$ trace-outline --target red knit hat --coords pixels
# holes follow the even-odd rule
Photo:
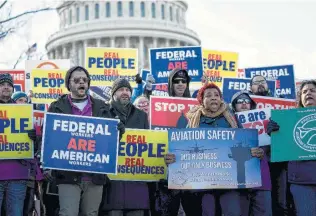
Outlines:
[[[216,84],[212,83],[206,83],[203,87],[199,89],[197,96],[198,103],[199,102],[202,106],[203,102],[203,98],[205,90],[208,89],[214,88],[215,89],[219,92],[221,99],[222,97],[222,93],[220,89]]]

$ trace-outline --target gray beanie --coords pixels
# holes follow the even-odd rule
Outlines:
[[[13,87],[14,87],[14,84],[12,76],[8,73],[4,73],[0,74],[0,84],[7,82],[9,84]]]
[[[128,80],[127,80],[123,78],[119,78],[117,79],[113,82],[111,94],[111,97],[113,97],[114,93],[120,88],[124,87],[128,88],[131,92],[132,94],[132,88]]]
[[[79,70],[85,72],[85,73],[87,76],[89,80],[88,83],[88,89],[90,86],[90,77],[89,72],[83,67],[79,66],[75,66],[71,68],[67,71],[65,78],[65,83],[66,87],[68,90],[69,92],[70,90],[69,86],[71,74],[75,71]]]

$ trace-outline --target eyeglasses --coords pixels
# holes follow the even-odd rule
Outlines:
[[[140,102],[142,103],[138,103],[137,106],[137,107],[141,108],[148,107],[149,106],[149,102]]]
[[[72,79],[69,80],[71,80],[76,84],[80,83],[81,78],[82,79],[84,83],[88,83],[89,79],[90,78],[82,77],[76,77]]]
[[[257,81],[253,81],[252,84],[255,85],[266,84],[267,83],[266,80],[259,80]]]
[[[187,80],[185,79],[177,79],[173,80],[174,85],[175,84],[179,84],[181,81],[182,84],[186,84],[187,82]]]
[[[236,103],[239,104],[244,104],[242,103],[250,104],[251,100],[246,98],[241,98],[243,99],[238,99]]]

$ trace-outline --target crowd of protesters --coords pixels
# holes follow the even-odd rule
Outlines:
[[[183,214],[187,216],[285,216],[289,215],[306,216],[316,216],[316,161],[294,161],[278,163],[270,163],[270,146],[251,148],[251,155],[260,159],[262,184],[260,188],[244,189],[178,190],[168,189],[168,183],[165,178],[156,183],[128,181],[111,181],[106,175],[54,170],[41,170],[39,161],[42,137],[40,133],[31,130],[27,133],[34,142],[35,159],[29,160],[0,160],[0,199],[1,215],[17,216],[28,215],[34,215],[35,199],[40,201],[41,211],[36,215],[85,216],[107,215],[112,216],[175,216]],[[69,69],[65,77],[65,81],[69,94],[62,95],[59,99],[51,104],[47,112],[106,118],[116,118],[121,120],[117,127],[121,138],[126,128],[143,129],[149,129],[149,101],[152,89],[152,85],[155,81],[152,76],[148,76],[144,89],[142,80],[138,74],[136,80],[138,86],[133,89],[127,80],[120,78],[113,82],[110,102],[104,102],[89,95],[90,80],[88,71],[84,67],[77,66]],[[192,95],[197,98],[199,105],[187,112],[187,121],[183,128],[243,128],[234,115],[238,112],[256,109],[256,103],[251,99],[251,95],[271,97],[265,77],[257,75],[251,79],[251,91],[241,91],[232,96],[230,105],[225,103],[220,88],[203,77],[203,86]],[[190,85],[190,77],[186,70],[175,69],[169,74],[168,91],[169,97],[178,97],[191,98]],[[0,74],[0,104],[20,104],[31,103],[30,95],[20,92],[13,93],[14,82],[10,74]],[[298,103],[297,107],[316,107],[316,80],[311,80],[302,82],[297,97]],[[277,122],[270,120],[267,131],[269,135],[280,129]],[[166,153],[164,162],[168,165],[178,160],[174,154]],[[45,193],[58,185],[58,196]],[[35,110],[40,107],[34,106]]]

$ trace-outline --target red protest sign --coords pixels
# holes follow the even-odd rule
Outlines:
[[[197,99],[193,98],[184,98],[168,97],[150,96],[150,117],[151,115],[150,121],[151,129],[155,130],[159,129],[178,128],[184,128],[187,126],[187,122],[186,113],[193,107],[198,104]]]
[[[0,70],[0,73],[8,73],[12,76],[14,84],[14,90],[17,91],[25,91],[25,71],[23,70]]]
[[[41,135],[41,128],[43,124],[45,113],[46,112],[42,111],[34,110],[33,113],[33,119],[34,127],[36,131],[37,136],[38,135]]]
[[[291,99],[275,98],[271,97],[267,97],[257,96],[251,95],[251,97],[257,104],[257,109],[267,108],[276,109],[288,109],[295,108],[296,106],[296,101]]]

